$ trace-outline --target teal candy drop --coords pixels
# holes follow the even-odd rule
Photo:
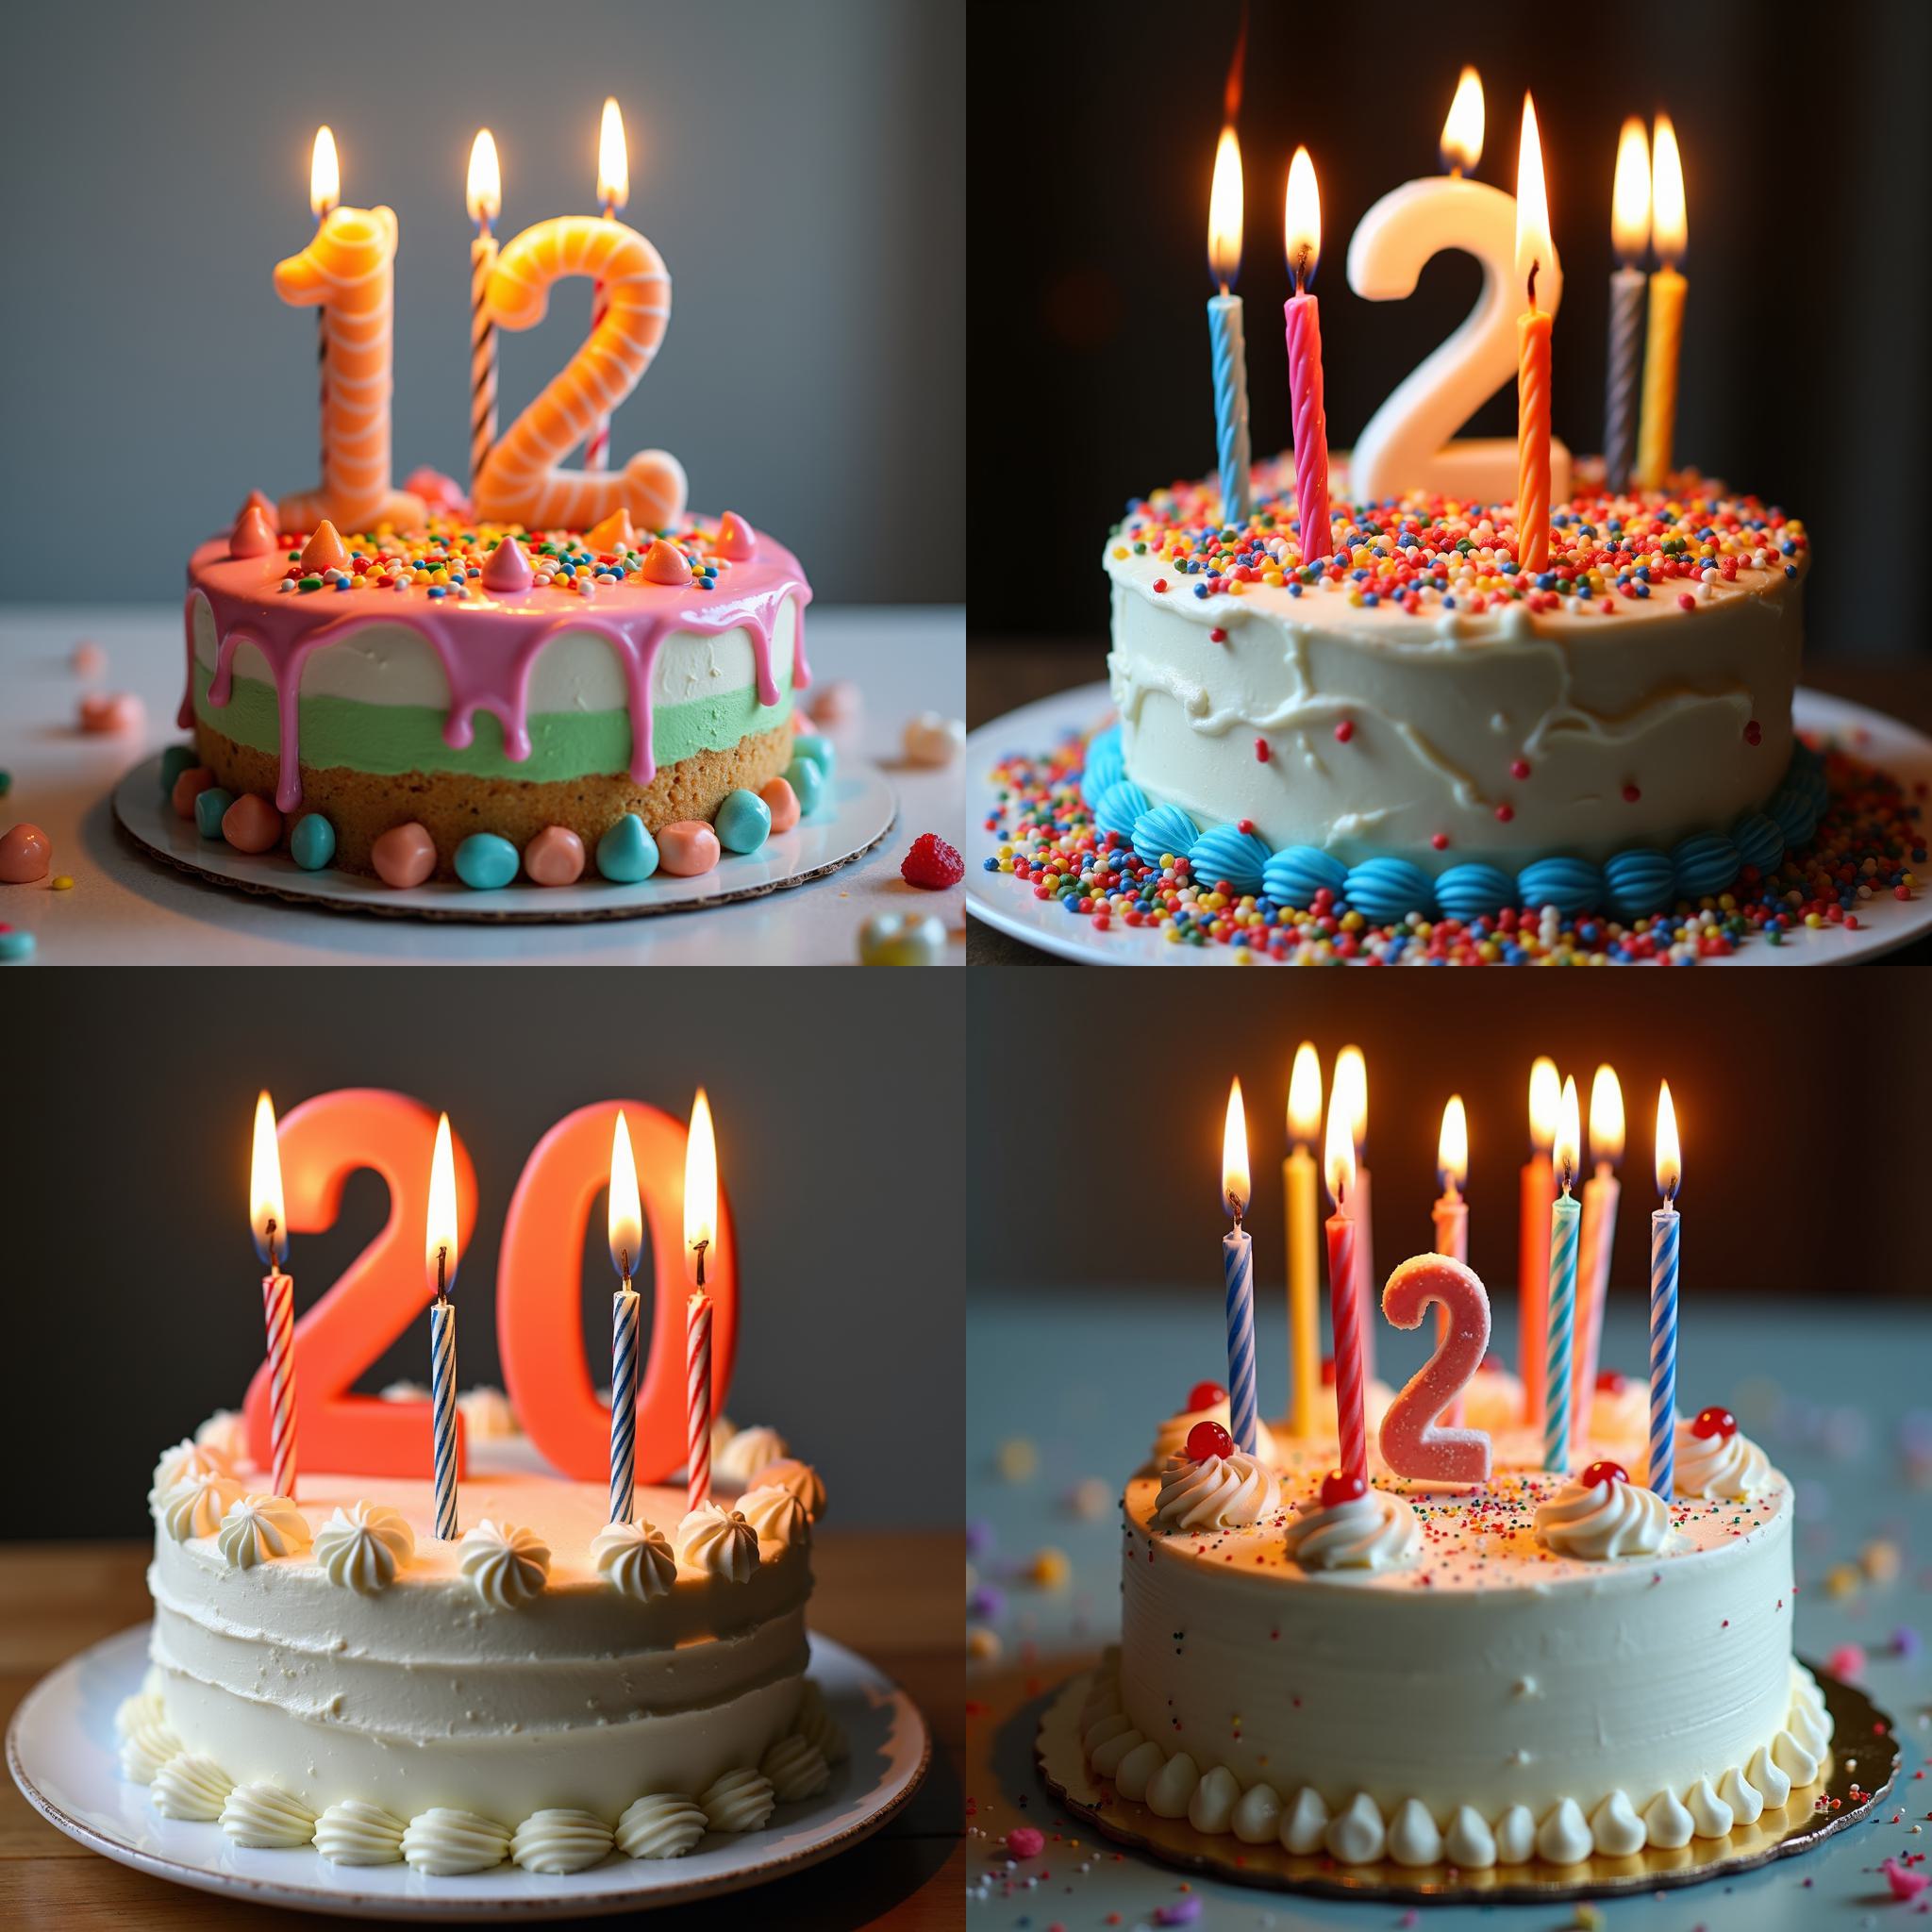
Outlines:
[[[622,884],[638,883],[650,877],[658,867],[658,854],[656,841],[637,814],[624,814],[597,841],[595,857],[598,871],[607,880]]]
[[[309,812],[297,821],[291,835],[290,846],[291,858],[298,867],[306,871],[319,871],[330,866],[336,850],[336,836],[331,823],[321,813]]]
[[[516,876],[520,862],[517,848],[507,840],[492,833],[476,833],[465,838],[457,848],[454,863],[458,879],[473,890],[494,891],[508,885]]]
[[[741,789],[730,792],[721,805],[714,822],[714,827],[721,845],[730,852],[749,855],[760,848],[770,835],[772,820],[770,808],[756,793]]]

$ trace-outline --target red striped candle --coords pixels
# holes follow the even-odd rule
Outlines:
[[[687,1304],[688,1422],[688,1509],[694,1509],[708,1498],[710,1487],[711,1392],[710,1380],[711,1301],[700,1289],[692,1291]]]
[[[1290,170],[1285,208],[1285,240],[1295,292],[1284,306],[1291,384],[1297,508],[1304,562],[1327,557],[1332,549],[1329,517],[1328,465],[1324,377],[1318,303],[1303,287],[1314,273],[1320,249],[1320,213],[1317,181],[1306,148],[1297,147]]]
[[[688,1509],[694,1509],[708,1498],[710,1486],[711,1380],[711,1300],[705,1291],[707,1256],[717,1239],[717,1176],[715,1140],[708,1099],[702,1087],[695,1095],[687,1141],[683,1212],[686,1268],[692,1288],[687,1306]]]
[[[1336,1209],[1325,1224],[1328,1256],[1339,1446],[1339,1469],[1367,1481],[1366,1432],[1364,1400],[1363,1324],[1355,1254],[1356,1225],[1346,1208],[1354,1174],[1354,1148],[1349,1121],[1332,1096],[1324,1149],[1327,1188]]]

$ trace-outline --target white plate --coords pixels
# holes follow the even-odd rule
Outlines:
[[[112,793],[115,815],[125,831],[152,855],[201,879],[312,908],[491,924],[623,919],[690,910],[760,896],[815,880],[862,856],[885,839],[894,822],[897,802],[879,769],[862,760],[840,761],[826,800],[790,832],[774,836],[754,855],[724,854],[710,872],[692,878],[661,874],[633,885],[614,885],[589,870],[581,881],[567,887],[542,888],[524,878],[497,891],[478,891],[451,880],[401,890],[332,868],[311,873],[297,867],[284,850],[251,856],[199,835],[194,821],[178,818],[159,787],[159,753],[126,773]]]
[[[1069,732],[1087,732],[1111,717],[1111,698],[1107,685],[1093,683],[1035,702],[974,730],[966,741],[970,844],[965,853],[968,911],[973,916],[1016,939],[1079,963],[1218,966],[1235,964],[1232,947],[1172,945],[1152,932],[1118,924],[1097,931],[1090,918],[1069,914],[1056,901],[1039,900],[1011,875],[982,869],[994,842],[982,827],[997,807],[992,769],[1005,757],[1050,752]],[[1932,894],[1922,888],[1907,903],[1878,895],[1858,908],[1859,927],[1852,932],[1838,926],[1787,932],[1779,946],[1753,938],[1728,958],[1700,960],[1700,965],[1750,966],[1833,965],[1870,959],[1932,933]],[[1932,740],[1878,711],[1802,688],[1794,693],[1793,719],[1800,731],[1830,735],[1906,785],[1932,781]]]
[[[164,1820],[149,1805],[149,1789],[121,1776],[113,1715],[120,1701],[138,1689],[147,1665],[148,1624],[111,1637],[62,1664],[33,1688],[18,1707],[6,1739],[8,1769],[31,1806],[62,1832],[116,1861],[194,1889],[344,1916],[463,1920],[555,1918],[630,1910],[741,1890],[822,1861],[875,1831],[912,1796],[928,1767],[931,1742],[922,1714],[899,1688],[857,1655],[820,1636],[811,1637],[811,1673],[848,1736],[852,1753],[822,1798],[778,1807],[765,1830],[744,1835],[709,1834],[692,1854],[673,1860],[634,1860],[617,1851],[589,1872],[558,1877],[538,1875],[507,1863],[488,1873],[448,1878],[425,1878],[404,1864],[369,1868],[337,1867],[309,1849],[269,1851],[235,1848],[217,1824]]]

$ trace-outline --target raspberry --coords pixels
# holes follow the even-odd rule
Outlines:
[[[954,846],[931,833],[925,833],[915,840],[901,866],[901,875],[909,885],[929,890],[941,890],[957,884],[963,876],[964,865],[960,855]]]
[[[1194,1461],[1204,1461],[1211,1457],[1225,1457],[1232,1454],[1234,1446],[1231,1436],[1220,1424],[1209,1421],[1197,1424],[1191,1428],[1186,1440],[1187,1454]]]

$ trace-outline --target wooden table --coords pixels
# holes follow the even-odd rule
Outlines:
[[[1105,679],[1106,645],[1099,638],[1037,639],[969,640],[967,691],[969,729],[1055,692]],[[1932,666],[1918,660],[1807,659],[1802,679],[1807,687],[1886,712],[1922,732],[1932,734]],[[992,929],[974,918],[967,921],[968,965],[1068,966],[1072,963]],[[1932,939],[1886,956],[1881,964],[1932,964]],[[979,862],[969,851],[968,866]]]
[[[820,1866],[717,1905],[696,1904],[631,1917],[658,1932],[690,1932],[724,1924],[926,1932],[959,1924],[965,1875],[962,1830],[964,1724],[959,1596],[963,1541],[956,1533],[840,1532],[834,1527],[815,1541],[812,1626],[860,1653],[897,1680],[918,1703],[934,1733],[934,1760],[922,1790],[877,1836]],[[8,1779],[0,1780],[0,1924],[76,1932],[296,1925],[340,1926],[343,1920],[280,1911],[178,1887],[99,1857],[45,1824]],[[116,1541],[0,1545],[0,1717],[8,1722],[19,1700],[48,1669],[96,1641],[149,1616],[146,1544]]]

